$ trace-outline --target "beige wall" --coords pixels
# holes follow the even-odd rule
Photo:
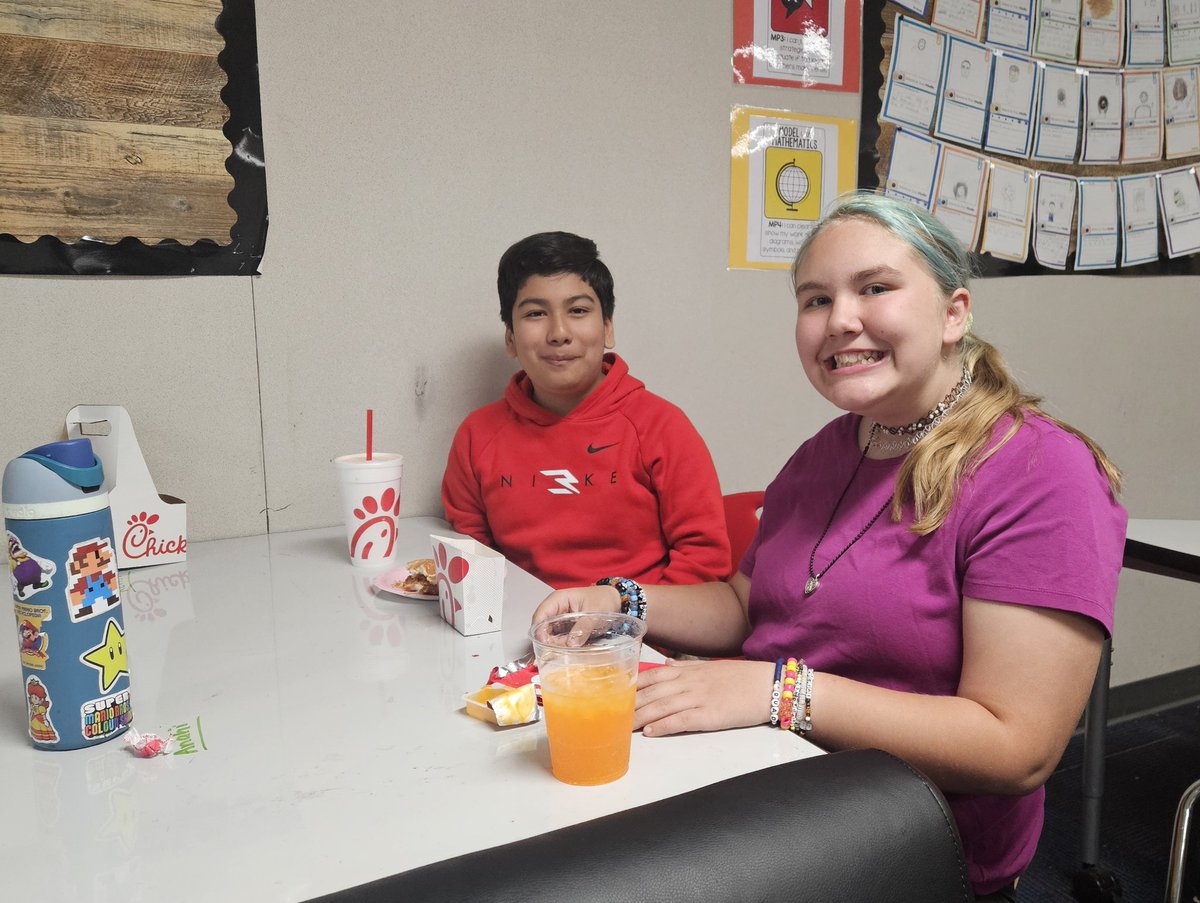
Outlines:
[[[857,99],[831,93],[733,85],[730,73],[731,4],[712,0],[687,6],[631,0],[511,3],[257,0],[258,32],[271,222],[262,277],[176,279],[0,278],[0,460],[60,435],[64,415],[76,403],[122,403],[129,409],[159,490],[187,499],[193,540],[334,524],[339,516],[330,459],[362,446],[365,408],[376,410],[376,445],[406,456],[404,511],[439,514],[438,485],[452,431],[467,410],[496,397],[512,366],[503,354],[494,288],[494,263],[508,243],[533,231],[562,228],[595,237],[616,278],[618,349],[651,388],[687,409],[712,449],[726,492],[765,486],[797,444],[834,413],[806,384],[791,344],[793,306],[782,273],[727,271],[729,109],[738,103],[858,118]],[[1095,435],[1129,472],[1127,504],[1135,517],[1200,518],[1200,486],[1192,461],[1200,439],[1191,387],[1200,279],[1075,276],[986,280],[977,285],[976,329],[1000,345],[1029,387],[1048,396],[1052,410]],[[1116,684],[1200,663],[1200,588],[1128,574],[1119,600]],[[99,323],[103,344],[79,339]]]

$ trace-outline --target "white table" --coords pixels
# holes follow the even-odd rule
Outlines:
[[[482,686],[492,668],[526,652],[528,617],[548,587],[510,564],[502,632],[465,639],[439,619],[437,604],[376,594],[370,583],[375,572],[353,569],[346,557],[341,527],[191,544],[187,563],[121,572],[135,726],[159,734],[183,726],[190,749],[144,761],[129,754],[122,739],[71,752],[35,750],[28,738],[14,626],[0,628],[8,652],[0,655],[0,769],[4,817],[0,832],[0,898],[149,903],[226,900],[302,900],[466,852],[533,835],[685,792],[725,778],[820,753],[817,748],[786,732],[759,728],[659,739],[634,734],[630,773],[614,784],[580,789],[552,778],[543,724],[497,729],[464,714],[461,695]],[[438,518],[402,520],[398,562],[429,555],[428,533],[448,531]]]
[[[1193,581],[1200,581],[1200,520],[1144,519],[1130,519],[1128,526],[1124,566]]]

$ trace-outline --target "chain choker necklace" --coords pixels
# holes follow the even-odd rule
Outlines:
[[[851,547],[861,539],[891,504],[893,496],[890,496],[884,504],[848,544],[818,573],[814,570],[815,555],[830,528],[841,505],[880,429],[887,429],[877,423],[873,423],[867,442],[850,478],[834,506],[827,522],[810,554],[808,565],[809,577],[804,586],[804,598],[811,596],[820,587],[820,580]]]
[[[886,435],[880,439],[877,448],[886,453],[891,454],[909,451],[940,423],[972,384],[973,379],[969,370],[964,366],[961,379],[931,411],[918,420],[905,426],[895,427],[886,426],[877,422],[873,422],[872,435],[876,427]]]

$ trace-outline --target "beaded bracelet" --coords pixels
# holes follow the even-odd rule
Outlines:
[[[771,726],[777,726],[779,723],[781,700],[781,690],[782,674],[785,660],[781,658],[776,661],[771,700],[770,721]]]
[[[780,728],[787,730],[791,728],[795,707],[795,693],[798,661],[794,658],[790,658],[785,662],[781,697]]]
[[[802,733],[807,733],[811,731],[813,727],[812,716],[812,694],[814,674],[814,670],[806,666],[805,672],[804,691],[804,715],[802,720],[799,725],[799,731]]]
[[[621,613],[645,620],[647,605],[644,589],[638,583],[630,579],[621,577],[606,577],[597,581],[596,585],[605,585],[614,587],[619,593],[621,601]]]
[[[794,733],[805,734],[811,731],[813,727],[811,705],[814,671],[801,660],[800,666],[803,670],[798,682],[796,709],[790,728]],[[799,704],[801,699],[803,700],[803,715],[800,714]]]

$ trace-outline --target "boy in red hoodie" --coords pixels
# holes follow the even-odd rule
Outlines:
[[[524,367],[511,380],[502,399],[471,413],[459,427],[451,449],[441,491],[446,515],[453,528],[497,550],[518,565],[557,588],[591,583],[602,577],[621,576],[643,583],[685,584],[712,581],[729,576],[729,548],[719,483],[709,451],[682,410],[646,390],[619,356],[608,351],[614,346],[612,277],[591,240],[561,231],[532,235],[511,246],[501,258],[497,280],[507,353]]]

